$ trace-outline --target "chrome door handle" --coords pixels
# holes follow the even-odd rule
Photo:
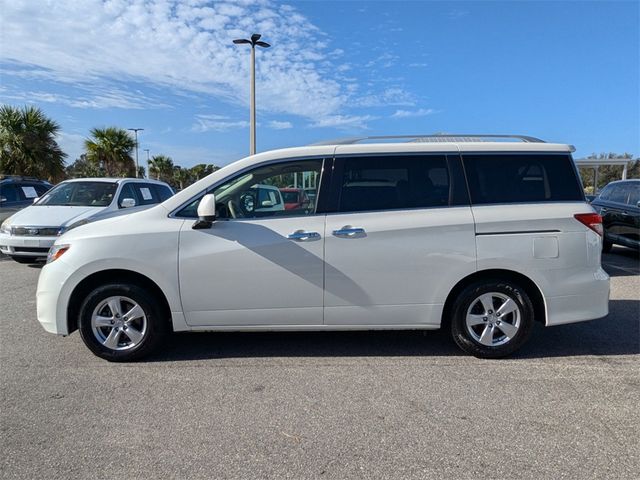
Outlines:
[[[293,240],[302,241],[306,241],[320,238],[320,234],[316,232],[307,232],[303,230],[298,230],[293,233],[288,235],[287,238]]]
[[[334,236],[350,237],[354,237],[365,233],[365,230],[362,228],[356,228],[348,227],[346,226],[332,232]]]

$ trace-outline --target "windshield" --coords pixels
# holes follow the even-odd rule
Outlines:
[[[85,182],[73,182],[63,183],[55,187],[46,193],[35,205],[60,206],[74,206],[105,207],[110,205],[114,197],[117,187],[117,183],[105,182],[96,182],[89,181]]]

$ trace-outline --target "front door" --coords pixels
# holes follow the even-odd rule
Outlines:
[[[286,210],[281,199],[280,189],[319,188],[316,184],[321,178],[323,160],[312,159],[266,165],[242,174],[212,190],[216,197],[219,218],[210,229],[191,229],[192,222],[185,222],[180,235],[179,272],[182,303],[187,322],[190,326],[212,326],[221,327],[279,325],[321,325],[323,321],[323,253],[325,216],[316,212],[315,205],[306,205],[298,209]]]
[[[475,270],[475,241],[474,226],[457,155],[450,161],[443,155],[412,155],[402,156],[340,157],[338,148],[332,191],[339,192],[337,212],[327,215],[325,234],[325,324],[388,325],[439,325],[445,298],[457,281]]]

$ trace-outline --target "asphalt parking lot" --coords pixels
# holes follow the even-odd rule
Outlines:
[[[0,259],[0,443],[0,475],[4,478],[46,479],[105,478],[294,478],[441,478],[549,478],[637,478],[640,467],[640,271],[638,254],[617,248],[603,259],[612,278],[611,313],[606,319],[545,329],[539,326],[528,344],[512,359],[488,361],[462,355],[443,332],[416,332],[189,334],[175,335],[163,353],[141,364],[111,364],[92,356],[76,333],[66,339],[45,333],[36,321],[35,292],[39,268]]]

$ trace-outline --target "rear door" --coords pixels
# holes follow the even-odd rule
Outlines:
[[[325,325],[439,325],[445,297],[457,281],[475,269],[475,245],[473,221],[466,193],[459,157],[442,154],[427,154],[341,155],[339,146],[336,154],[331,196],[335,201],[333,212],[327,215],[325,234]]]
[[[626,214],[625,210],[628,206],[627,201],[629,197],[629,193],[625,183],[612,183],[606,187],[599,198],[598,207],[599,212],[603,219],[603,225],[607,239],[616,241],[620,241],[625,232]]]

